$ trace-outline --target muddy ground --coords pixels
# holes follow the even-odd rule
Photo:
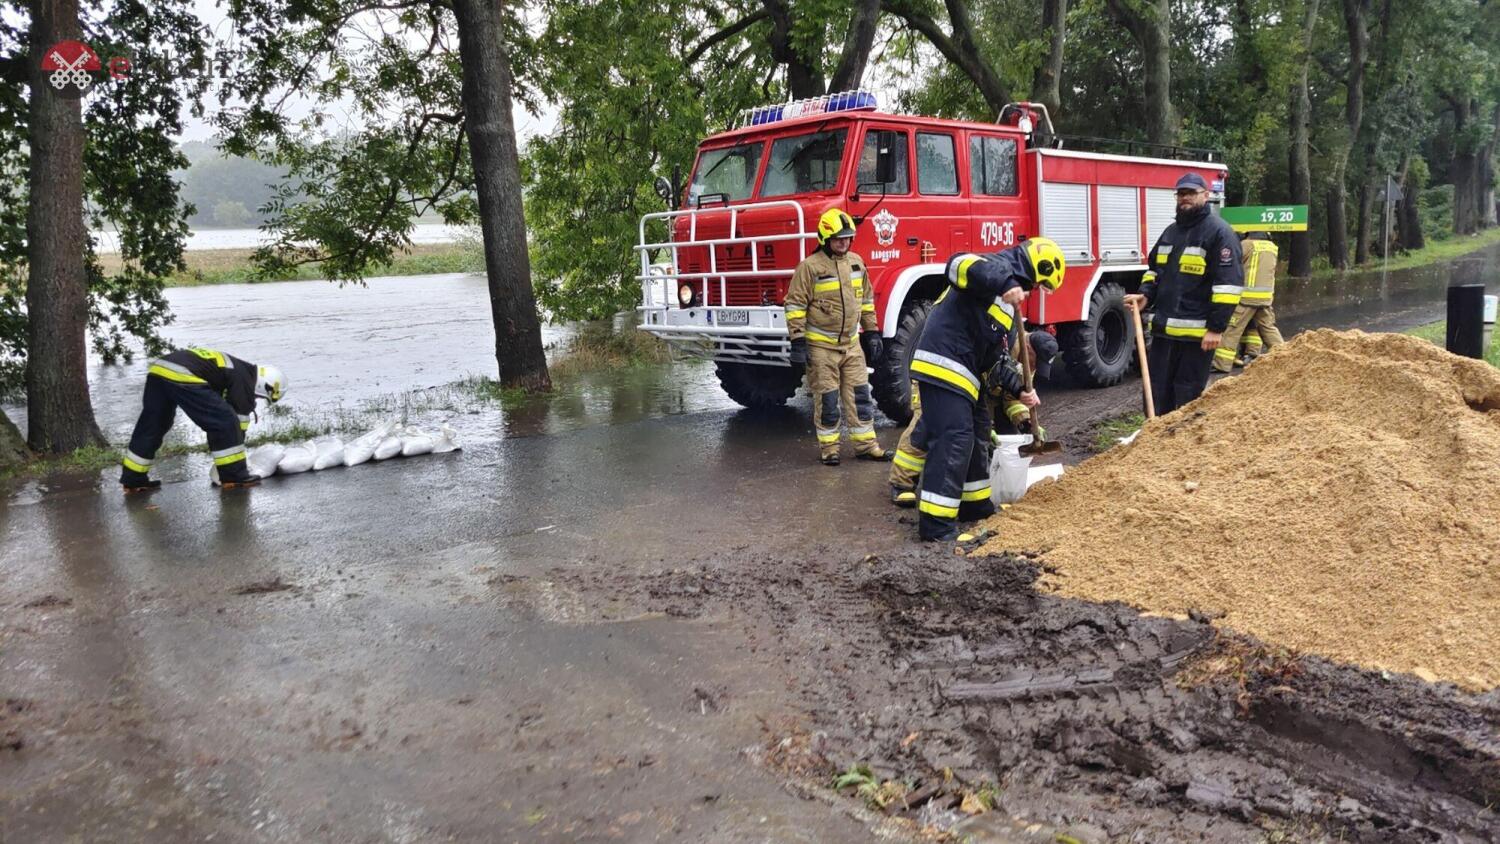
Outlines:
[[[1405,677],[1382,677],[1220,633],[1205,619],[1148,618],[1124,606],[1094,604],[1037,593],[1035,561],[928,550],[866,556],[825,548],[797,562],[774,556],[728,556],[680,571],[610,580],[612,602],[674,617],[727,619],[741,626],[757,659],[784,675],[804,710],[798,719],[768,724],[758,758],[816,788],[853,764],[868,764],[877,779],[903,783],[888,793],[896,828],[932,827],[968,834],[1068,836],[1083,841],[1265,841],[1269,840],[1490,841],[1500,832],[1500,693],[1474,697]],[[994,812],[972,817],[960,804],[989,785],[995,795]],[[563,578],[576,589],[594,590],[588,579]],[[731,687],[711,694],[734,699]]]

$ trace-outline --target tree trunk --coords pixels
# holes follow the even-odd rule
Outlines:
[[[32,450],[43,453],[66,453],[84,446],[104,443],[93,413],[88,388],[86,360],[89,295],[84,263],[87,236],[83,216],[83,132],[80,100],[73,84],[60,91],[50,84],[48,71],[42,71],[40,59],[58,40],[79,39],[78,0],[38,0],[32,4],[31,43],[31,122],[29,134],[29,202],[27,226],[29,276],[26,293],[28,320],[28,352],[26,372],[28,415],[28,442]]]
[[[1425,238],[1421,229],[1420,216],[1421,193],[1425,185],[1420,182],[1411,166],[1411,153],[1407,152],[1401,171],[1401,182],[1403,197],[1397,208],[1398,245],[1401,250],[1422,249],[1425,245]]]
[[[0,470],[9,469],[26,461],[30,456],[24,439],[4,411],[0,409]]]
[[[1327,197],[1327,241],[1330,264],[1334,269],[1343,270],[1348,268],[1348,261],[1346,194],[1343,168],[1338,166],[1330,182]]]
[[[1289,142],[1289,165],[1291,200],[1293,204],[1310,205],[1311,183],[1309,157],[1309,127],[1311,110],[1308,83],[1311,41],[1318,17],[1319,0],[1307,0],[1304,11],[1302,36],[1297,57],[1298,75],[1291,87]],[[1289,274],[1295,277],[1305,277],[1311,274],[1311,240],[1309,231],[1293,232],[1290,241]]]
[[[1479,167],[1477,152],[1465,138],[1468,126],[1473,116],[1475,104],[1467,94],[1461,94],[1455,98],[1450,98],[1454,113],[1454,137],[1458,139],[1450,166],[1450,175],[1454,188],[1453,211],[1453,231],[1457,234],[1473,234],[1478,228],[1477,214],[1480,190],[1477,181]]]
[[[951,37],[926,13],[914,7],[906,0],[881,0],[883,10],[902,19],[906,24],[923,35],[949,63],[963,71],[975,85],[997,117],[1002,108],[1012,99],[1008,88],[988,59],[983,56],[975,45],[966,8],[961,0],[945,0],[953,30]]]
[[[1046,106],[1054,122],[1060,118],[1060,78],[1063,66],[1066,30],[1067,0],[1044,0],[1042,26],[1050,35],[1049,51],[1034,73],[1031,95],[1032,100]]]
[[[772,57],[787,68],[788,86],[792,99],[803,99],[820,96],[827,92],[820,64],[816,57],[807,57],[792,41],[793,22],[788,4],[783,0],[762,0],[770,14],[772,22],[770,46]]]
[[[1358,202],[1356,224],[1355,265],[1367,263],[1371,255],[1371,246],[1374,235],[1372,229],[1374,222],[1376,197],[1378,192],[1371,178],[1372,173],[1366,172],[1361,180],[1357,195]]]
[[[542,391],[551,387],[531,279],[516,137],[513,124],[511,67],[503,31],[503,0],[453,0],[462,66],[462,99],[481,216],[481,226],[501,385]]]
[[[1146,129],[1148,142],[1160,144],[1175,144],[1177,140],[1177,122],[1171,99],[1170,37],[1171,21],[1171,0],[1145,0],[1137,5],[1124,0],[1105,0],[1107,11],[1129,31],[1141,51],[1147,119]]]
[[[1493,107],[1491,129],[1488,140],[1482,149],[1477,162],[1478,169],[1476,181],[1476,189],[1479,206],[1477,210],[1477,223],[1480,228],[1489,228],[1497,225],[1496,193],[1494,183],[1494,161],[1498,140],[1500,140],[1500,102]]]
[[[880,0],[858,0],[846,36],[839,63],[828,85],[828,93],[854,90],[859,88],[873,44],[880,12]]]
[[[1379,120],[1366,120],[1361,116],[1357,139],[1360,152],[1361,180],[1358,191],[1358,215],[1356,225],[1355,264],[1363,264],[1369,261],[1375,237],[1373,229],[1383,217],[1384,208],[1377,210],[1375,206],[1377,195],[1387,183],[1386,175],[1380,166],[1380,157],[1384,144],[1384,129]],[[1373,53],[1375,97],[1376,101],[1390,89],[1394,75],[1390,54],[1392,1],[1384,0],[1381,6],[1377,31],[1378,35],[1372,51],[1368,47],[1368,23],[1361,14],[1361,23],[1366,29],[1366,54]],[[1361,88],[1361,101],[1365,94]]]

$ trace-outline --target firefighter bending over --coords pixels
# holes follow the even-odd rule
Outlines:
[[[814,422],[821,462],[832,467],[840,463],[841,422],[846,424],[857,458],[871,460],[889,460],[891,455],[878,445],[874,428],[874,408],[865,361],[878,361],[883,349],[877,328],[872,288],[866,276],[864,259],[849,250],[855,233],[853,220],[842,210],[830,209],[819,219],[817,233],[820,248],[795,268],[785,300],[785,314],[790,340],[790,362],[807,366],[808,389],[812,393]]]
[[[121,483],[127,493],[158,488],[161,482],[147,476],[164,437],[173,425],[178,407],[207,434],[208,445],[223,488],[254,485],[261,479],[247,471],[245,437],[258,397],[272,403],[279,401],[287,389],[286,378],[276,366],[258,366],[213,349],[191,348],[174,351],[149,365],[143,397],[143,408],[123,459]]]
[[[1040,405],[1034,392],[1026,390],[1018,364],[1009,352],[1010,333],[1016,322],[1016,309],[1037,284],[1051,291],[1061,287],[1066,264],[1059,246],[1051,239],[1039,237],[997,254],[962,253],[949,259],[946,271],[950,286],[932,309],[917,344],[911,367],[912,378],[917,381],[923,415],[912,437],[913,444],[926,452],[918,498],[919,538],[925,541],[960,540],[955,522],[975,520],[993,514],[986,444],[991,424],[982,392],[981,372],[985,383],[1016,396],[1027,408]]]
[[[892,503],[901,508],[913,508],[917,506],[917,484],[926,460],[926,452],[913,443],[912,439],[922,414],[919,390],[914,380],[911,385],[911,404],[913,415],[898,443],[888,478]],[[985,384],[985,392],[998,412],[994,417],[994,430],[1000,433],[999,413],[1003,413],[1014,433],[1034,434],[1039,438],[1045,438],[1045,432],[1039,429],[1033,430],[1030,410],[1015,394],[1006,393],[1002,387]],[[1033,359],[1036,377],[1044,379],[1049,376],[1052,361],[1058,352],[1057,339],[1045,330],[1028,331],[1028,341]],[[1018,338],[1010,342],[1011,356],[1018,359],[1023,352]],[[1013,331],[1012,336],[1018,335],[1020,331]]]

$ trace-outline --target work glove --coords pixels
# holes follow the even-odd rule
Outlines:
[[[789,352],[789,361],[795,365],[806,365],[808,358],[808,349],[806,337],[799,337],[791,341]]]
[[[1018,396],[1026,390],[1023,378],[1016,361],[1006,356],[997,361],[992,367],[986,377],[988,385],[992,387],[997,385],[1006,392]]]
[[[873,367],[883,354],[883,342],[878,332],[866,331],[859,334],[861,346],[867,363]]]

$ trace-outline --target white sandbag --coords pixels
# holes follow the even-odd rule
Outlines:
[[[414,426],[408,426],[399,432],[398,437],[401,442],[401,454],[406,457],[432,453],[434,449],[436,439]]]
[[[393,435],[387,435],[377,446],[374,451],[373,458],[378,461],[383,460],[399,455],[402,449],[402,443],[400,437]]]
[[[1031,441],[1030,435],[1011,435],[1000,437],[991,459],[990,470],[992,501],[996,504],[1008,504],[1020,500],[1024,495],[1028,485],[1028,471],[1032,457],[1019,455],[1020,446]]]
[[[353,441],[345,444],[344,449],[344,465],[349,466],[356,466],[368,461],[372,458],[377,447],[385,440],[389,433],[389,425],[383,424]]]
[[[277,466],[276,471],[281,474],[296,474],[312,470],[317,454],[317,447],[311,440],[306,442],[293,445],[287,448]]]
[[[327,436],[318,438],[313,441],[317,451],[312,470],[319,471],[344,464],[344,455],[345,445],[336,437]]]
[[[269,477],[275,474],[286,450],[283,446],[276,444],[268,444],[251,450],[247,459],[249,473],[263,477]]]
[[[447,453],[453,451],[460,450],[461,447],[458,441],[457,432],[450,426],[446,424],[441,426],[439,437],[436,440],[432,452],[435,454]]]

